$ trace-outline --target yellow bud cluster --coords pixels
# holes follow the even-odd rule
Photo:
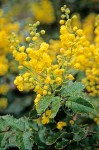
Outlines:
[[[64,5],[65,6],[61,7],[61,11],[63,14],[61,16],[62,21],[61,19],[60,22],[61,25],[65,24],[65,18],[68,19],[69,19],[69,16],[70,12],[69,8],[65,8],[68,6]]]

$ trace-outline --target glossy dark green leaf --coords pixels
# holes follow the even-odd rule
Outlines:
[[[62,138],[63,139],[59,142],[57,142],[55,148],[58,149],[64,149],[67,145],[69,142],[69,140]]]
[[[87,135],[84,131],[80,131],[76,133],[75,132],[73,139],[75,141],[79,141],[86,137]]]
[[[38,133],[39,135],[39,139],[40,137],[41,142],[46,143],[45,135],[46,129],[45,128],[41,128]]]
[[[55,133],[54,135],[54,133],[51,135],[49,135],[46,141],[46,142],[47,145],[51,145],[55,143],[60,137],[61,134],[59,133]]]
[[[73,97],[72,97],[66,102],[66,106],[67,106],[73,110],[74,112],[83,113],[95,113],[95,111],[93,105],[88,101],[80,97],[79,98]]]

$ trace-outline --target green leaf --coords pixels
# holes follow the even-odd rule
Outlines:
[[[33,139],[36,145],[41,148],[44,149],[45,147],[45,143],[41,141],[41,140],[38,134],[36,133]]]
[[[69,82],[68,85],[64,86],[61,91],[61,95],[65,97],[68,96],[75,96],[81,93],[85,87],[84,86],[81,82]]]
[[[16,140],[18,148],[21,150],[25,150],[25,145],[23,143],[23,137],[22,133],[18,133],[17,131],[17,142]]]
[[[13,146],[17,147],[16,146],[21,150],[32,150],[33,142],[32,135],[32,131],[29,131],[30,127],[30,125],[28,119],[29,118],[23,118],[17,119],[12,116],[8,115],[4,116],[1,116],[0,119],[1,124],[0,125],[0,149],[5,150],[9,147],[15,147]]]
[[[1,147],[1,143],[4,136],[4,133],[0,133],[0,145]]]
[[[75,132],[73,139],[75,141],[79,141],[83,139],[83,138],[87,136],[85,132],[84,131],[80,131],[76,133]]]
[[[55,142],[59,139],[65,139],[66,141],[68,140],[64,138],[66,138],[66,136],[71,134],[72,133],[65,132],[61,132],[55,133],[57,132],[53,133],[51,132],[48,136],[47,140],[46,138],[46,143],[47,145],[51,145],[55,143],[57,143]]]
[[[41,142],[45,143],[45,130],[46,132],[45,128],[41,128],[38,133],[39,134],[39,138],[41,141]]]
[[[7,124],[6,125],[5,121],[1,116],[0,118],[0,131],[3,131],[9,128]]]
[[[75,134],[73,140],[75,141],[79,141],[83,139],[85,136],[86,138],[86,134],[83,132],[79,132]]]
[[[81,70],[77,75],[76,77],[77,81],[80,81],[86,76],[84,71],[81,72]]]
[[[23,136],[23,141],[25,149],[26,150],[32,150],[33,142],[32,144],[31,137],[32,135],[30,131],[28,131],[24,133]]]
[[[66,147],[69,142],[69,140],[62,138],[63,139],[59,142],[57,142],[55,148],[58,149],[62,149]]]
[[[20,130],[24,130],[25,128],[25,123],[23,118],[17,119],[16,120],[13,116],[7,115],[6,116],[2,116],[0,119],[1,119],[5,122],[3,123],[7,125],[7,126],[11,126],[12,127]]]
[[[50,118],[54,118],[56,115],[60,107],[60,103],[61,99],[60,97],[54,97],[52,101],[51,110],[51,114]]]
[[[9,141],[9,147],[17,147],[16,140],[16,135],[14,133],[10,136]]]
[[[80,97],[79,98],[75,97],[71,97],[66,103],[66,105],[70,108],[75,112],[82,113],[95,113],[95,111],[93,105],[88,101]]]
[[[43,113],[48,107],[52,101],[53,97],[51,96],[46,96],[42,98],[38,103],[38,107],[37,112],[39,113]]]
[[[29,121],[30,128],[34,129],[32,130],[34,131],[38,131],[39,130],[38,125],[35,121]]]
[[[32,135],[31,131],[27,131],[23,133],[21,132],[17,132],[17,137],[16,135],[17,139],[16,142],[19,149],[22,150],[32,150],[33,142],[31,137]]]
[[[0,146],[1,148],[5,148],[5,149],[9,146],[10,142],[10,139],[13,135],[14,134],[10,131],[8,132],[3,133],[3,136],[1,141],[0,142],[1,142]]]
[[[30,112],[29,115],[29,119],[33,120],[33,119],[37,118],[37,113],[36,109],[33,108]]]
[[[59,133],[55,133],[54,135],[54,133],[51,135],[49,135],[46,141],[46,142],[47,145],[51,145],[55,143],[60,137],[61,134]]]

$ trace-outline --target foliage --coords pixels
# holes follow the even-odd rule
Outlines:
[[[31,147],[38,149],[46,149],[44,148],[52,149],[52,147],[56,149],[61,149],[66,148],[68,149],[85,148],[85,141],[88,148],[99,146],[98,144],[99,134],[99,127],[97,126],[96,125],[96,129],[89,129],[89,128],[88,124],[84,125],[82,121],[81,117],[83,116],[78,113],[84,114],[82,113],[90,113],[94,111],[94,109],[92,105],[87,99],[83,98],[82,93],[83,88],[84,88],[82,84],[75,82],[74,83],[70,81],[69,85],[63,86],[61,91],[60,92],[60,96],[62,97],[56,96],[57,97],[51,96],[44,96],[40,101],[38,107],[38,115],[35,109],[32,110],[28,118],[24,117],[19,119],[16,119],[9,115],[0,117],[0,139],[1,137],[0,144],[0,148],[5,150],[6,148],[11,147],[17,147],[21,150],[25,149],[30,150],[33,148]],[[52,111],[50,118],[50,123],[45,125],[45,126],[41,124],[40,114],[44,112],[48,107],[50,107]],[[66,127],[65,125],[64,129],[59,131],[57,128],[57,124],[60,120],[60,119],[65,122],[66,122]],[[74,90],[73,94],[76,96],[74,98],[71,92],[72,92],[72,88],[70,88],[71,84]],[[90,143],[94,138],[94,142]],[[69,105],[70,99],[72,99],[70,104]],[[67,108],[68,105],[71,109]],[[86,116],[86,120],[87,118],[89,116]],[[65,89],[66,93],[64,91]],[[72,110],[73,108],[74,112]]]

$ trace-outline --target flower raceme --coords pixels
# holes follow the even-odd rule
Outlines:
[[[69,17],[67,13],[68,10],[67,8],[65,9],[64,7],[62,7],[62,11],[65,15],[64,16],[68,18],[66,22],[63,18],[63,16],[61,22],[60,20],[61,25],[60,32],[60,38],[62,45],[62,47],[61,51],[68,60],[69,63],[70,61],[70,68],[73,68],[79,71],[79,72],[81,71],[85,73],[85,77],[83,77],[82,81],[85,85],[88,92],[91,96],[94,96],[99,95],[99,76],[98,78],[99,71],[98,67],[99,51],[98,47],[99,41],[99,16],[96,16],[95,18],[95,14],[90,14],[83,22],[83,27],[82,29],[78,29],[76,25],[75,27],[74,24],[75,20],[77,22],[76,16],[75,15],[70,18]],[[89,23],[93,25],[93,26],[89,27],[88,26]],[[95,26],[94,27],[94,22],[95,22]],[[86,29],[88,28],[89,30]]]
[[[10,50],[9,42],[8,38],[12,31],[18,31],[19,29],[19,24],[16,22],[15,21],[12,25],[12,21],[9,17],[5,16],[8,15],[2,11],[4,10],[0,9],[0,76],[5,76],[3,75],[7,74],[9,67],[9,61],[7,57],[8,54],[11,53],[11,48]]]
[[[12,38],[14,41],[14,45],[11,46],[12,49],[13,47],[13,55],[16,61],[17,60],[19,63],[19,67],[17,67],[25,72],[16,77],[16,78],[14,82],[19,90],[22,91],[26,89],[35,91],[37,95],[36,99],[34,101],[37,108],[38,102],[42,97],[46,95],[50,95],[55,92],[60,85],[67,79],[72,80],[74,79],[72,75],[70,73],[66,72],[66,68],[68,67],[68,61],[66,64],[66,58],[62,56],[64,54],[57,55],[56,62],[57,63],[53,63],[54,60],[53,59],[49,53],[50,52],[50,48],[49,44],[43,41],[42,43],[42,41],[38,43],[36,42],[39,40],[40,36],[40,34],[44,34],[45,32],[46,31],[42,30],[39,32],[37,32],[37,27],[39,24],[39,22],[36,22],[36,23],[32,25],[30,23],[30,36],[26,37],[26,41],[28,44],[27,48],[25,45],[20,46],[19,42],[14,34],[13,33]],[[43,116],[43,120],[47,119],[45,117],[47,116]]]

